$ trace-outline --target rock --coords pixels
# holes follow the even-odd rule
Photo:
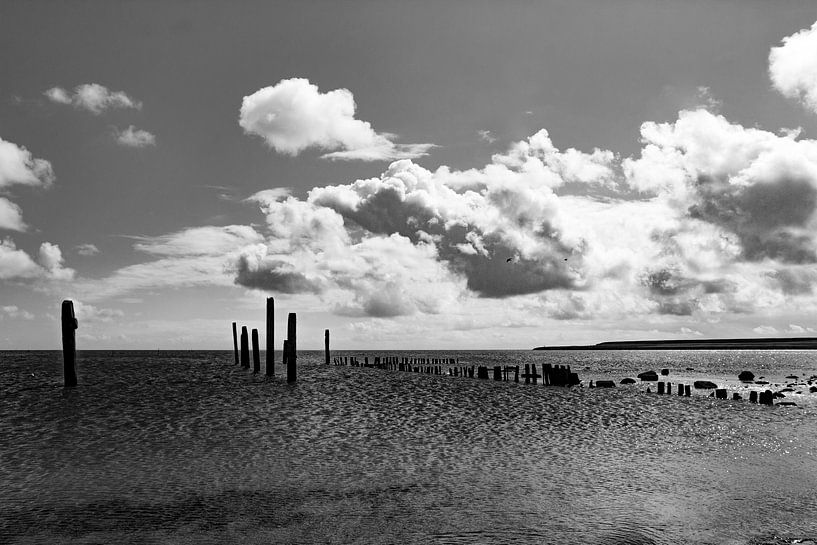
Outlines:
[[[796,375],[790,375],[785,378],[789,379],[796,379],[800,378]]]
[[[811,393],[813,393],[817,392],[817,386],[812,386],[809,388],[809,392]]]
[[[669,369],[663,368],[665,369],[661,369],[661,375],[665,376],[669,375]]]
[[[779,392],[775,392],[773,395],[773,398],[784,398],[786,397],[785,394]]]
[[[775,405],[782,406],[797,406],[795,402],[789,401],[783,401],[785,402],[780,402]]]
[[[794,390],[792,388],[788,388],[788,387],[781,390],[779,391],[785,393],[789,392],[793,392]]]
[[[611,388],[615,387],[615,382],[611,380],[597,380],[596,383],[596,387],[599,388]]]
[[[755,376],[752,372],[746,370],[741,372],[738,376],[739,381],[748,382],[753,381]]]
[[[754,381],[754,384],[763,385],[769,384],[769,382],[767,381],[757,380],[759,381]]]
[[[741,395],[739,393],[735,392],[736,393],[733,393],[732,399],[738,401],[743,399]]]
[[[698,380],[700,381],[694,381],[694,388],[699,389],[716,389],[717,385],[716,384],[709,381]]]
[[[686,371],[692,371],[695,369],[691,367],[686,367]]]
[[[625,378],[620,381],[620,384],[633,384],[637,381],[636,380],[628,377],[626,378]]]
[[[656,381],[658,380],[658,376],[656,372],[651,370],[651,371],[642,372],[636,376],[642,381]]]

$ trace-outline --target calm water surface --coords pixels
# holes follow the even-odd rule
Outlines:
[[[786,543],[817,536],[817,406],[805,386],[789,394],[798,407],[768,407],[709,398],[647,395],[643,384],[612,389],[559,388],[321,365],[322,352],[300,352],[298,383],[255,377],[233,365],[231,352],[128,353],[88,352],[80,353],[80,388],[63,390],[59,352],[1,352],[0,357],[0,543],[560,543],[696,543],[741,544]],[[817,373],[817,355],[810,352],[518,352],[421,353],[431,357],[459,357],[461,364],[569,363],[583,378],[621,378],[648,369],[671,368],[669,380],[714,377],[733,377],[744,368],[783,384],[788,373],[806,377]]]

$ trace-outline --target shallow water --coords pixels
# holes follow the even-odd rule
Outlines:
[[[359,368],[318,365],[323,353],[299,352],[299,381],[288,385],[279,375],[274,381],[252,376],[232,363],[232,352],[127,353],[81,352],[78,389],[62,389],[60,352],[1,352],[0,367],[0,542],[23,543],[617,543],[780,543],[817,536],[817,424],[817,408],[805,390],[795,407],[768,407],[709,398],[647,395],[643,384],[612,389],[560,388]],[[631,376],[648,368],[670,368],[669,381],[692,376],[733,377],[743,368],[784,383],[789,373],[805,377],[817,373],[816,356],[809,352],[524,352],[388,353],[399,356],[458,357],[462,365],[567,363],[585,379]]]

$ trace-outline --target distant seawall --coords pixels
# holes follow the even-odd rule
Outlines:
[[[533,350],[738,350],[742,349],[761,350],[796,349],[817,349],[817,337],[802,337],[798,338],[763,338],[729,339],[681,340],[651,340],[629,341],[616,341],[604,342],[593,345],[543,346],[533,348]]]

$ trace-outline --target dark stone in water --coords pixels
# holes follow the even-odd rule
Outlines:
[[[768,381],[764,381],[758,380],[759,381],[754,381],[754,383],[760,385],[765,385],[770,383]]]
[[[753,381],[755,376],[752,372],[748,371],[743,371],[738,375],[738,379],[741,381],[748,382]]]
[[[699,380],[700,381],[695,381],[693,385],[697,389],[716,389],[717,385],[711,381],[707,381]]]
[[[691,367],[686,367],[686,371],[691,371],[695,369]]]
[[[773,394],[773,398],[784,398],[786,397],[785,394],[784,394],[780,392],[776,392]]]
[[[615,382],[611,380],[600,380],[596,381],[596,387],[599,388],[611,388],[615,387]]]
[[[817,392],[817,386],[812,386],[809,388],[809,392],[811,393],[813,393]]]
[[[663,369],[661,369],[661,375],[666,376],[669,374],[669,370],[665,368]]]
[[[620,384],[632,384],[636,383],[636,380],[628,377],[623,379],[620,382]],[[817,388],[814,389],[817,390]]]
[[[791,388],[785,388],[779,391],[784,393],[788,392],[792,392],[795,391]]]
[[[732,399],[738,401],[743,399],[741,395],[739,393],[735,392],[736,393],[733,393]]]
[[[651,370],[652,371],[649,371],[643,372],[637,375],[638,378],[643,381],[656,381],[658,380],[658,376],[656,372]]]
[[[779,406],[797,406],[795,402],[789,401],[783,401],[785,402],[780,402],[776,404]]]
[[[790,375],[785,378],[789,379],[796,379],[800,378],[796,375]]]

